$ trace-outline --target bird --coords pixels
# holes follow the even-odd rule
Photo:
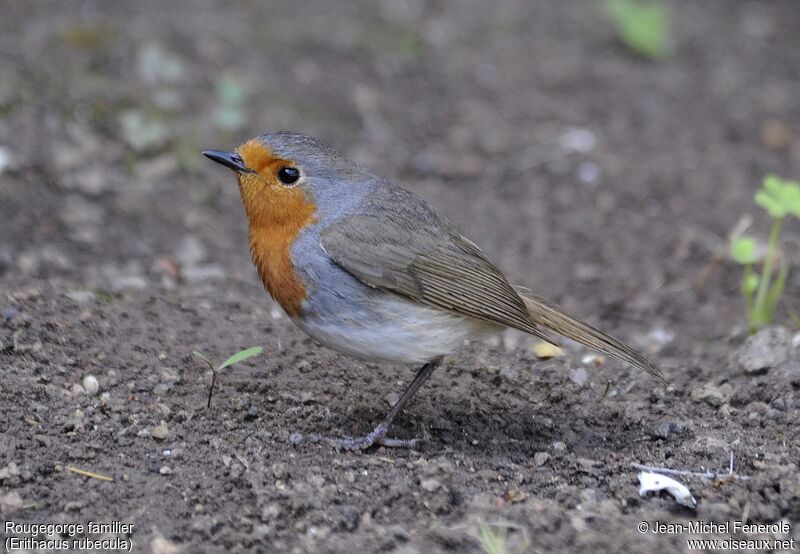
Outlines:
[[[424,440],[392,438],[387,434],[395,418],[445,358],[463,346],[465,341],[511,328],[557,344],[547,332],[554,332],[642,370],[662,383],[666,382],[660,369],[635,350],[524,287],[514,286],[474,242],[464,237],[441,213],[410,191],[364,169],[322,141],[303,134],[282,131],[260,135],[244,142],[232,151],[206,150],[201,154],[235,173],[248,224],[248,240],[252,260],[265,289],[297,327],[323,346],[361,360],[418,366],[415,377],[379,424],[367,435],[335,437],[318,434],[291,433],[293,444],[327,441],[340,450],[363,450],[374,446],[415,448]]]

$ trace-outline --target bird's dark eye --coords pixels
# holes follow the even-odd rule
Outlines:
[[[279,170],[277,175],[279,180],[284,184],[289,185],[295,183],[299,179],[300,175],[299,170],[293,167],[284,167]]]

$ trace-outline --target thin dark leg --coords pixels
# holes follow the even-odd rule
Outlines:
[[[305,442],[318,442],[323,441],[333,443],[337,449],[356,450],[363,450],[375,445],[380,445],[388,447],[412,448],[424,441],[418,438],[412,439],[393,439],[385,436],[394,420],[408,402],[441,363],[444,358],[440,357],[425,364],[419,371],[400,399],[396,402],[382,422],[370,433],[361,437],[327,437],[319,435],[302,435],[294,432],[290,438],[291,442],[298,444]]]

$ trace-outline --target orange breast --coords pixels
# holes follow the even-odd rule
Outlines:
[[[291,256],[291,247],[301,228],[294,228],[287,226],[266,226],[257,228],[250,228],[250,247],[252,258],[261,279],[268,292],[281,306],[287,314],[294,317],[300,315],[302,303],[308,293],[299,275],[295,271]]]
[[[301,230],[313,222],[316,207],[306,196],[301,187],[283,185],[275,177],[277,170],[286,165],[297,166],[293,161],[278,158],[257,141],[248,141],[237,149],[246,164],[254,173],[239,173],[239,186],[249,223],[249,241],[252,258],[265,288],[290,316],[300,316],[303,301],[306,297],[306,289],[300,277],[295,271],[291,256],[291,247]]]

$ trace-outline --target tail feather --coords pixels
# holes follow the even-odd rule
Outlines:
[[[560,307],[551,301],[535,295],[523,287],[514,287],[523,300],[533,320],[537,325],[550,329],[583,345],[632,365],[644,371],[663,383],[667,383],[660,369],[635,350],[625,344],[594,327],[568,314]]]

